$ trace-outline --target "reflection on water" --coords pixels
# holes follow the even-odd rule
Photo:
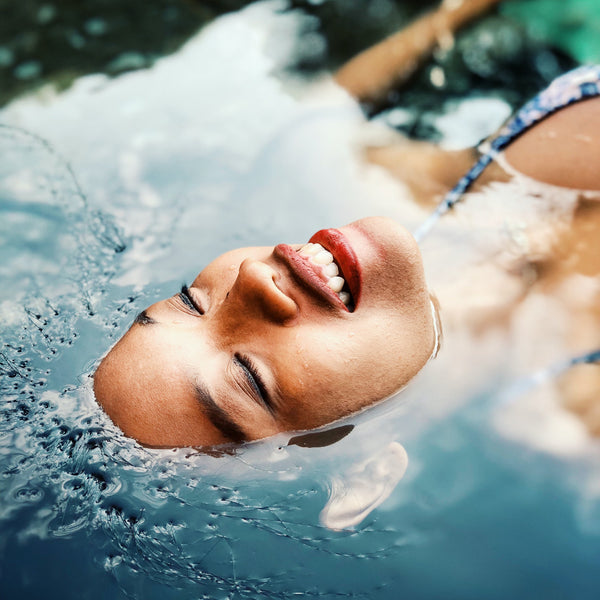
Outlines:
[[[396,216],[412,227],[424,212],[404,201],[402,188],[359,159],[360,142],[380,133],[378,124],[368,127],[354,103],[327,81],[305,91],[270,74],[293,58],[295,34],[305,26],[301,14],[281,14],[271,5],[258,5],[218,20],[171,57],[158,61],[153,68],[109,80],[100,75],[81,79],[67,92],[17,100],[0,113],[0,203],[2,244],[0,308],[2,323],[0,434],[2,597],[281,598],[290,596],[379,598],[562,597],[595,598],[599,583],[595,565],[600,534],[597,447],[583,435],[574,450],[560,455],[535,451],[523,436],[500,433],[525,414],[494,411],[493,399],[524,366],[506,361],[507,336],[498,329],[482,333],[474,348],[472,332],[447,336],[446,349],[400,397],[351,422],[358,425],[332,447],[287,446],[285,435],[219,457],[186,450],[148,451],[119,435],[91,398],[89,375],[94,363],[143,306],[175,289],[215,255],[233,246],[305,240],[322,225],[338,225],[369,212]],[[334,507],[362,516],[340,530],[326,519]],[[429,266],[441,287],[452,274],[429,247]],[[245,49],[241,53],[229,43],[233,38]],[[448,362],[453,355],[464,358],[460,364]]]

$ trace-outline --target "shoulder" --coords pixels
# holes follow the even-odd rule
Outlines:
[[[580,101],[560,110],[537,124],[513,142],[505,151],[505,157],[512,167],[531,178],[553,185],[567,188],[587,190],[600,190],[600,170],[597,166],[600,162],[600,96]]]

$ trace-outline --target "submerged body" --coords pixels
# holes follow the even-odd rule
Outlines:
[[[454,219],[454,228],[460,230],[461,223],[477,204],[488,208],[468,226],[482,229],[463,232],[474,239],[472,263],[458,282],[449,282],[444,307],[456,327],[466,327],[480,333],[501,323],[517,322],[536,316],[524,317],[530,309],[526,305],[537,296],[555,299],[555,307],[568,317],[562,325],[568,355],[560,357],[563,362],[570,356],[588,356],[588,366],[571,369],[560,381],[563,404],[581,416],[590,433],[600,434],[600,369],[591,365],[600,345],[600,171],[596,168],[600,160],[600,66],[585,66],[563,75],[524,107],[491,141],[482,144],[478,153],[469,150],[451,153],[429,146],[418,145],[411,166],[418,165],[410,175],[409,183],[418,202],[431,206],[432,190],[448,189],[457,169],[470,161],[475,163],[447,194],[432,215],[417,231],[418,238],[436,237],[435,225],[457,204],[459,215],[444,217]],[[405,173],[401,160],[411,149],[401,145],[369,149],[368,156],[374,162],[389,168],[402,178]],[[480,305],[469,290],[485,287]],[[550,319],[545,328],[557,326]]]

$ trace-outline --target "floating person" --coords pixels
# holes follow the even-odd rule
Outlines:
[[[209,446],[255,440],[285,431],[308,430],[326,425],[363,409],[391,395],[407,384],[435,353],[437,344],[436,319],[417,241],[408,231],[390,219],[370,217],[340,228],[320,230],[303,244],[231,250],[208,265],[188,287],[141,312],[123,337],[103,359],[94,376],[94,389],[97,400],[122,432],[147,446]],[[600,192],[600,75],[600,67],[587,66],[564,75],[524,107],[492,141],[463,178],[466,164],[478,151],[449,152],[412,145],[387,148],[371,157],[378,163],[392,165],[395,159],[407,157],[414,149],[422,176],[460,180],[416,235],[421,239],[471,189],[484,190],[491,182],[507,180],[515,173],[556,188]],[[410,69],[436,42],[444,25],[448,33],[495,2],[473,2],[449,8],[450,2],[391,39],[382,42],[381,49],[429,29],[435,33],[400,58]],[[390,65],[373,75],[364,89],[359,85],[370,64],[379,64],[381,53],[376,47],[343,68],[336,79],[360,100],[372,99],[401,77]],[[573,227],[600,230],[600,202],[585,200],[586,220],[574,220]],[[546,271],[559,260],[550,253],[544,256]],[[476,4],[477,11],[459,12]],[[589,261],[599,258],[589,251]]]

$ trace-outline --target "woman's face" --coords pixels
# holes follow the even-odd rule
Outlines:
[[[148,446],[199,446],[258,439],[280,432],[315,428],[341,418],[386,397],[407,383],[429,359],[435,343],[434,326],[420,254],[412,235],[391,220],[382,218],[367,218],[341,228],[320,231],[310,239],[332,254],[333,259],[314,245],[302,250],[302,245],[236,249],[219,257],[200,273],[188,290],[150,306],[137,317],[133,325],[103,360],[94,376],[94,390],[99,403],[125,434]]]

